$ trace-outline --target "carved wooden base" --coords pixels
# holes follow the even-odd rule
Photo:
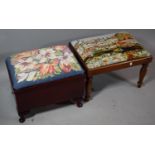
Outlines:
[[[141,88],[141,87],[143,84],[144,78],[147,72],[147,71],[149,64],[148,62],[147,64],[143,64],[141,70],[140,71],[139,80],[137,84],[137,87],[140,88]]]
[[[152,60],[152,58],[151,58],[149,59],[148,60],[148,61],[142,64],[142,67],[140,71],[139,80],[137,84],[137,87],[140,88],[141,88],[141,87],[143,84],[144,78],[147,72],[147,71],[149,64]],[[92,83],[93,77],[89,75],[87,78],[86,87],[86,92],[84,100],[86,102],[88,102],[91,98],[92,88],[93,90],[92,85]]]

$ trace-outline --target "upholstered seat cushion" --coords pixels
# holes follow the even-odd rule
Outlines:
[[[38,84],[56,80],[65,78],[81,74],[85,73],[84,72],[80,65],[73,54],[66,45],[57,45],[59,46],[54,46],[46,48],[32,50],[16,54],[6,59],[6,63],[14,89],[19,89],[30,86],[36,85]]]
[[[134,59],[150,56],[150,53],[144,49],[132,35],[126,32],[122,32],[118,33],[100,36],[88,38],[77,40],[71,42],[72,45],[81,57],[89,69],[93,69],[99,67],[121,62]]]

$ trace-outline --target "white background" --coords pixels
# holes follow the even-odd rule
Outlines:
[[[148,0],[147,1],[141,0],[129,0],[131,1],[123,0],[106,0],[108,1],[100,0],[54,0],[56,1],[50,0],[24,0],[26,1],[18,0],[4,0],[0,2],[0,28],[14,28],[18,29],[21,28],[38,29],[43,28],[41,29],[49,28],[49,29],[53,28],[58,29],[58,28],[63,29],[65,28],[70,29],[78,29],[82,28],[89,29],[87,28],[93,29],[91,28],[98,29],[117,29],[115,28],[132,29],[130,28],[137,29],[154,28],[155,24],[154,19],[154,0]]]
[[[154,4],[153,0],[144,1],[136,0],[138,1],[132,0],[129,1],[121,0],[114,1],[110,0],[106,1],[102,0],[92,0],[94,1],[82,0],[75,1],[67,0],[59,0],[55,1],[49,0],[45,0],[41,1],[37,0],[28,0],[24,1],[20,0],[6,0],[4,1],[0,1],[0,28],[3,29],[113,29],[151,29],[155,28],[155,21],[154,17],[155,13]],[[155,153],[154,141],[155,139],[155,130],[154,126],[0,126],[0,154],[12,154],[19,155],[38,154],[55,155],[59,154],[64,155],[64,154],[71,155],[83,155],[81,154],[90,155],[111,154],[128,155],[139,154],[141,155],[146,154],[150,155]]]

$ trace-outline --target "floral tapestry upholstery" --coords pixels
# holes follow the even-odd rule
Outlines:
[[[60,79],[77,75],[81,74],[85,73],[84,72],[81,67],[77,60],[73,54],[66,45],[60,45],[58,46],[54,46],[46,48],[38,49],[30,51],[23,52],[18,54],[16,54],[6,59],[6,63],[13,85],[14,89],[18,89],[38,84]]]
[[[144,49],[132,35],[126,32],[122,32],[118,33],[100,36],[88,38],[77,40],[71,42],[72,45],[81,57],[89,69],[93,69],[99,67],[121,62],[139,58],[150,56],[150,53]]]

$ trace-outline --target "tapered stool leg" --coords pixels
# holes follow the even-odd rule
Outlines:
[[[138,88],[142,88],[141,87],[143,84],[144,78],[147,72],[147,71],[149,64],[148,62],[147,64],[143,64],[141,70],[140,71],[139,80],[137,84]]]

